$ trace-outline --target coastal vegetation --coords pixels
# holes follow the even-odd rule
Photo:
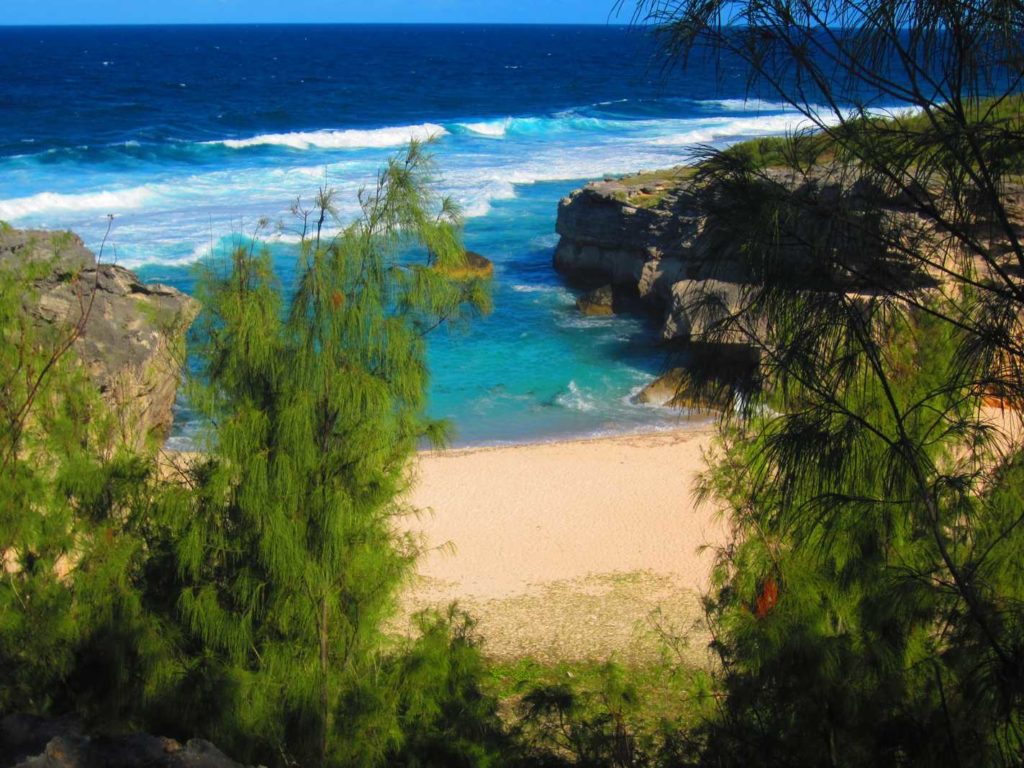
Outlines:
[[[703,493],[727,502],[734,538],[719,554],[715,589],[706,602],[718,660],[716,713],[690,732],[693,761],[717,765],[1018,765],[1024,743],[1020,650],[1022,646],[1019,416],[1022,265],[1019,169],[1024,150],[1019,82],[1022,57],[1020,11],[999,3],[763,2],[641,4],[641,12],[662,25],[674,50],[685,55],[707,46],[739,56],[749,67],[751,85],[793,104],[815,131],[703,154],[698,174],[706,211],[705,236],[742,265],[739,293],[724,303],[720,286],[690,295],[706,340],[740,343],[759,353],[760,388],[742,392],[724,414],[720,442],[704,480]],[[881,118],[876,109],[887,100],[900,106]]]
[[[322,190],[306,219],[296,291],[284,300],[268,256],[251,247],[237,249],[227,272],[215,263],[200,278],[199,296],[205,310],[195,329],[200,366],[189,400],[214,426],[204,459],[186,468],[188,492],[168,506],[178,572],[178,607],[214,678],[223,680],[236,699],[214,703],[199,693],[209,680],[198,681],[196,717],[239,755],[264,762],[281,750],[302,764],[375,764],[401,745],[399,713],[403,682],[384,664],[382,624],[416,554],[416,543],[396,534],[395,517],[413,513],[400,505],[410,458],[421,438],[442,445],[445,426],[424,418],[426,388],[425,335],[432,329],[488,307],[485,281],[452,275],[464,269],[465,253],[458,239],[458,212],[449,201],[434,201],[429,186],[429,158],[415,142],[404,156],[392,160],[361,199],[362,216],[332,239],[324,238],[321,225],[332,215],[331,193]],[[418,245],[424,255],[422,263],[396,259],[399,248]]]
[[[430,157],[419,143],[389,162],[359,199],[360,215],[336,235],[325,234],[337,217],[331,191],[296,209],[302,230],[295,289],[287,291],[257,238],[201,269],[188,398],[209,425],[201,453],[161,467],[146,445],[126,438],[115,405],[101,400],[75,355],[82,326],[31,322],[24,308],[52,262],[0,267],[0,712],[76,718],[92,732],[115,734],[143,729],[180,738],[209,737],[234,758],[274,766],[410,765],[734,766],[1020,765],[1024,751],[1024,455],[1020,429],[1024,246],[1021,13],[1014,3],[681,2],[641,2],[677,54],[726,49],[749,65],[753,84],[791,102],[815,129],[701,153],[693,169],[641,176],[612,195],[649,215],[671,204],[683,183],[700,228],[700,279],[689,279],[674,310],[692,319],[681,339],[747,352],[756,370],[741,389],[711,376],[675,377],[682,401],[716,404],[722,419],[700,492],[724,505],[732,537],[717,553],[712,589],[702,603],[716,661],[704,670],[672,658],[642,664],[487,662],[467,616],[456,609],[419,615],[413,638],[391,634],[386,625],[422,543],[400,532],[412,455],[420,444],[444,445],[448,430],[425,416],[426,339],[432,331],[488,311],[487,273],[466,259],[455,205],[432,194]],[[878,116],[879,97],[913,108]]]
[[[430,156],[415,142],[382,170],[374,187],[360,195],[361,217],[330,239],[322,231],[334,216],[330,191],[323,190],[303,217],[300,281],[287,299],[258,241],[206,265],[199,281],[203,306],[191,346],[201,365],[190,381],[191,402],[210,419],[204,453],[161,472],[152,453],[118,439],[117,420],[77,363],[73,344],[82,328],[29,322],[24,303],[34,281],[53,269],[53,263],[5,264],[0,289],[4,365],[0,538],[4,567],[0,595],[0,711],[79,718],[90,729],[114,734],[144,727],[167,735],[212,737],[233,756],[270,765],[454,764],[474,763],[487,738],[502,738],[493,703],[477,687],[479,655],[459,614],[422,616],[416,641],[393,639],[381,630],[419,544],[397,533],[396,517],[414,513],[400,503],[411,455],[422,438],[442,444],[446,427],[425,418],[425,335],[442,325],[488,310],[487,280],[466,272],[457,207],[432,195]]]

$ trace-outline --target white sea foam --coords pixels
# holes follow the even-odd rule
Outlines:
[[[710,143],[720,139],[785,134],[813,127],[805,117],[791,114],[731,119],[716,119],[705,121],[696,121],[704,124],[686,131],[650,139],[649,143],[655,146],[683,146]],[[823,115],[823,121],[830,124],[834,122]]]
[[[0,200],[0,220],[15,220],[42,213],[63,212],[98,211],[115,214],[125,210],[133,210],[142,207],[157,194],[152,187],[143,186],[123,190],[70,194],[44,192],[24,197]]]
[[[493,201],[512,199],[516,197],[515,185],[507,179],[501,178],[491,169],[457,169],[446,175],[442,187],[444,192],[451,195],[462,207],[463,216],[468,219],[485,216],[491,212]]]
[[[76,229],[94,246],[103,236],[102,213],[118,213],[117,237],[126,247],[124,257],[135,263],[187,263],[204,257],[196,245],[208,243],[211,235],[248,230],[261,215],[290,226],[289,206],[299,194],[308,202],[318,185],[334,186],[342,222],[359,213],[356,192],[374,176],[379,159],[361,153],[327,155],[310,152],[297,164],[282,160],[269,167],[239,168],[227,161],[222,168],[195,173],[195,167],[180,167],[178,174],[162,174],[157,183],[123,189],[104,190],[107,178],[96,178],[94,192],[73,193],[43,192],[29,196],[0,199],[0,219]],[[443,173],[437,191],[451,195],[469,218],[491,215],[497,201],[515,198],[527,184],[585,179],[684,163],[695,145],[791,131],[802,118],[796,113],[749,115],[723,112],[718,115],[687,119],[601,120],[568,112],[560,117],[504,118],[481,124],[466,123],[453,138],[436,148]],[[287,146],[384,146],[445,129],[439,125],[427,124],[375,131],[329,131],[262,136],[235,142],[238,146],[277,142]],[[504,130],[506,139],[470,147],[467,132],[473,128],[493,133]],[[44,167],[36,178],[46,189],[61,190],[60,178]],[[551,234],[530,247],[554,247],[558,236]],[[587,327],[594,328],[594,320],[584,318]],[[172,242],[160,241],[173,231]],[[288,242],[288,235],[270,239]]]
[[[565,329],[579,330],[600,331],[600,337],[608,339],[608,331],[618,329],[622,324],[622,319],[614,315],[598,316],[586,316],[576,312],[571,312],[557,318],[556,322],[559,327]]]
[[[144,267],[178,267],[190,264],[200,260],[210,253],[209,245],[204,248],[196,246],[188,256],[164,255],[155,255],[151,249],[147,249],[143,252],[137,252],[120,247],[116,249],[117,255],[113,258],[114,262],[128,269],[135,270]],[[87,246],[95,249],[96,244],[87,242]]]
[[[512,117],[500,120],[458,124],[463,128],[473,133],[490,138],[501,138],[505,137],[509,127],[513,121]]]
[[[504,138],[510,136],[537,136],[557,133],[618,130],[627,130],[631,128],[641,128],[647,123],[657,121],[629,120],[610,120],[582,115],[570,110],[547,117],[508,117],[496,120],[456,124],[462,129],[486,138]]]
[[[554,402],[559,405],[568,409],[583,412],[589,412],[594,411],[597,406],[592,396],[586,394],[577,384],[575,380],[571,380],[566,391],[556,396]]]
[[[204,243],[194,247],[188,258],[189,263],[201,260],[208,256],[215,251],[215,247],[209,243]]]
[[[530,241],[531,246],[538,249],[544,249],[555,248],[558,244],[560,240],[560,234],[553,232],[548,234],[537,236]]]
[[[562,286],[545,284],[514,284],[510,286],[511,290],[520,293],[547,293],[571,295],[571,292]]]
[[[233,149],[240,149],[257,146],[281,146],[301,150],[314,148],[325,149],[354,149],[395,147],[404,144],[413,139],[421,141],[446,135],[448,131],[442,126],[430,123],[420,125],[363,130],[359,129],[314,131],[310,132],[294,132],[279,134],[265,134],[246,139],[232,139],[206,143],[211,144],[220,144]]]
[[[491,202],[486,199],[478,199],[464,205],[462,212],[463,217],[467,219],[474,218],[480,218],[486,216],[491,212],[492,208]]]
[[[303,242],[303,238],[301,234],[295,233],[279,232],[268,236],[265,239],[270,242],[294,245],[298,245]],[[321,238],[331,238],[340,231],[336,228],[325,228],[321,232]]]

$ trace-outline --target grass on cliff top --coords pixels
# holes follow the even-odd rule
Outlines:
[[[779,167],[807,166],[825,161],[833,156],[834,141],[831,137],[818,133],[790,136],[768,136],[742,142],[734,145],[724,151],[728,154],[745,157],[753,168],[761,169]]]
[[[798,167],[826,163],[835,158],[837,146],[835,138],[820,131],[783,136],[768,136],[751,139],[733,145],[724,151],[728,154],[744,156],[755,169]],[[678,166],[669,169],[646,171],[619,179],[620,188],[611,194],[616,199],[639,208],[653,208],[660,204],[681,182],[692,178],[697,172],[697,166]],[[1016,163],[1018,173],[1024,174],[1024,146],[1009,146],[1015,143],[1019,145],[1024,126],[1024,95],[1017,95],[999,100],[984,100],[973,106],[969,118],[974,122],[984,121],[992,130],[1004,132],[1008,141],[1007,151],[1019,158]],[[886,137],[887,129],[897,129],[888,133],[889,140],[895,135],[909,141],[934,129],[928,118],[924,113],[909,113],[900,115],[871,117],[852,122],[845,130],[857,130],[866,123],[878,130],[881,137]]]
[[[805,167],[830,161],[836,157],[837,143],[835,137],[819,132],[812,132],[785,136],[773,136],[757,138],[736,144],[727,149],[726,153],[745,156],[754,168],[791,167]],[[1002,133],[1011,157],[1016,156],[1019,172],[1024,173],[1024,149],[1020,139],[1024,126],[1024,96],[1017,95],[1002,99],[988,99],[969,106],[968,121],[975,124],[984,123],[992,133]],[[923,112],[908,112],[889,116],[867,117],[852,121],[846,127],[835,130],[857,131],[867,126],[877,132],[877,137],[895,150],[903,142],[910,142],[936,130],[931,121]]]
[[[677,166],[672,168],[642,172],[623,177],[617,181],[622,186],[611,193],[615,199],[638,208],[653,208],[660,204],[671,192],[678,188],[681,182],[692,178],[698,170],[693,166]]]

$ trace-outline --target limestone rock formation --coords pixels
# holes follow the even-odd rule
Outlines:
[[[642,313],[649,310],[650,305],[642,301],[634,286],[627,284],[612,285],[606,284],[588,291],[579,297],[576,303],[576,307],[583,315],[593,317],[607,316],[623,313]]]
[[[556,230],[562,237],[555,254],[555,267],[569,278],[584,283],[639,284],[649,261],[681,259],[699,233],[700,220],[690,196],[668,193],[650,208],[633,203],[634,189],[620,181],[611,180],[590,184],[560,202]],[[639,198],[649,200],[649,195]]]
[[[494,270],[494,266],[492,262],[481,254],[467,250],[465,254],[467,265],[467,270],[472,277],[489,278],[493,277]]]
[[[682,314],[678,286],[681,281],[722,280],[744,281],[739,264],[718,258],[711,262],[706,259],[702,233],[705,220],[700,211],[698,192],[683,176],[682,168],[663,173],[664,181],[648,180],[643,185],[630,178],[591,183],[562,200],[559,206],[556,230],[561,236],[554,258],[554,267],[575,285],[596,286],[610,283],[617,293],[632,294],[665,317],[664,337],[673,338],[687,334],[695,324]]]
[[[181,373],[184,334],[199,309],[195,301],[172,287],[141,282],[133,272],[112,264],[98,264],[95,256],[76,235],[64,232],[31,231],[6,228],[0,231],[0,266],[45,263],[45,273],[36,284],[37,297],[28,301],[26,309],[37,322],[54,327],[63,338],[81,328],[74,348],[105,399],[114,407],[120,421],[122,437],[131,445],[139,448],[163,440],[172,423],[172,409]]]
[[[747,340],[740,328],[726,321],[741,314],[744,306],[746,293],[743,284],[711,279],[699,280],[684,279],[672,284],[662,332],[664,339],[686,338],[725,344],[746,344]]]
[[[590,183],[559,202],[556,230],[562,236],[554,255],[554,267],[572,284],[585,287],[603,286],[601,296],[633,294],[662,317],[662,340],[727,348],[743,348],[765,329],[748,325],[758,313],[745,312],[766,280],[805,294],[812,302],[840,300],[868,306],[879,297],[873,286],[899,287],[901,296],[917,295],[921,299],[940,288],[946,278],[941,259],[964,256],[939,254],[914,268],[887,252],[884,243],[898,237],[905,248],[918,250],[945,240],[934,224],[921,218],[899,197],[888,199],[883,191],[849,183],[824,165],[811,167],[800,174],[780,168],[768,168],[756,182],[707,181],[682,168]],[[1006,208],[1024,232],[1024,184],[1006,190]],[[800,213],[782,227],[775,225],[778,213],[761,202],[792,198]],[[605,311],[605,302],[588,293],[577,304],[587,312]],[[980,221],[979,241],[998,229]],[[829,250],[808,248],[808,243],[828,243]],[[761,247],[773,257],[759,261],[756,256]],[[644,396],[659,400],[660,388]],[[1006,271],[1019,268],[1007,257]],[[978,275],[984,275],[985,264],[976,264]],[[998,256],[1000,242],[989,244]]]
[[[634,402],[642,404],[648,404],[701,411],[710,409],[708,403],[704,402],[691,391],[689,370],[680,367],[671,369],[657,378],[635,395]]]
[[[735,394],[752,391],[757,385],[760,355],[753,347],[737,343],[698,343],[689,346],[684,364],[669,369],[634,396],[634,402],[685,409],[698,414],[719,410],[730,402]]]
[[[720,343],[744,343],[740,336],[719,333],[723,319],[738,314],[752,285],[758,282],[741,244],[761,225],[745,215],[750,200],[723,200],[722,190],[711,188],[679,169],[591,183],[560,201],[556,229],[561,237],[554,256],[554,267],[572,283],[590,287],[610,283],[616,291],[631,291],[664,317],[663,338]],[[842,253],[842,263],[855,265],[856,270],[811,261],[804,243],[827,231],[833,223],[826,207],[820,217],[809,216],[802,220],[803,236],[775,243],[777,258],[772,268],[799,289],[854,294],[864,291],[864,280],[855,273],[873,274],[877,281],[901,281],[905,288],[924,289],[940,280],[942,275],[907,274],[905,265],[889,262],[884,253],[874,252],[870,236],[859,240],[851,233]],[[800,177],[769,171],[765,176],[781,189],[791,189],[795,194],[829,199],[847,195],[854,203],[863,192],[829,179],[822,168]],[[912,234],[924,227],[893,199],[885,213],[893,227]]]
[[[778,257],[770,265],[757,267],[744,250],[744,243],[761,237],[763,226],[750,211],[758,202],[702,182],[685,168],[590,183],[560,202],[556,230],[561,237],[554,256],[554,266],[570,283],[585,287],[602,286],[580,298],[577,307],[588,313],[608,313],[615,295],[634,295],[662,318],[661,339],[704,349],[701,355],[718,376],[748,378],[757,364],[750,354],[749,339],[764,329],[748,327],[751,314],[744,311],[757,292],[755,269],[772,269],[775,280],[781,279],[811,296],[840,295],[857,302],[870,300],[863,280],[853,271],[811,259],[804,244],[833,225],[827,214],[800,219],[801,237],[771,243]],[[896,264],[891,273],[886,257],[853,238],[843,244],[842,261],[891,284],[898,280],[908,290],[927,290],[935,285],[935,275],[909,275]],[[830,180],[824,169],[813,169],[803,177],[767,173],[771,184],[795,194],[838,198],[846,194],[855,205],[859,191]],[[692,408],[707,405],[684,392],[706,391],[705,383],[689,387],[684,370],[672,370],[637,397],[638,401]],[[893,201],[888,216],[901,230],[914,231],[898,201]]]

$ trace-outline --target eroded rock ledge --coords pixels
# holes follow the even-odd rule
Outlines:
[[[57,328],[64,337],[81,322],[82,331],[74,347],[100,392],[118,414],[123,440],[137,448],[162,443],[172,424],[172,411],[183,362],[185,332],[199,310],[197,302],[176,289],[164,285],[143,283],[133,272],[113,264],[98,264],[96,257],[73,233],[1,228],[0,233],[0,267],[42,262],[47,265],[46,274],[36,284],[37,296],[27,301],[26,310],[37,322]]]
[[[705,221],[696,187],[691,183],[692,169],[683,168],[591,183],[560,201],[556,229],[561,238],[554,256],[554,267],[572,282],[589,287],[609,284],[617,293],[631,292],[664,317],[662,335],[667,340],[699,334],[700,329],[684,310],[688,296],[705,281],[717,280],[726,291],[744,281],[739,264],[729,264],[725,259],[710,260],[702,234]]]
[[[693,170],[684,167],[591,183],[559,202],[556,230],[561,237],[554,256],[554,267],[571,283],[586,290],[576,305],[586,315],[607,315],[645,307],[660,317],[662,340],[699,340],[705,329],[701,316],[687,309],[694,299],[709,291],[717,291],[727,306],[739,304],[744,277],[739,264],[729,264],[721,259],[709,264],[699,192],[691,182]],[[638,394],[637,402],[698,410],[699,403],[683,393],[690,374],[680,368],[669,371]],[[736,344],[742,345],[743,339],[725,339]]]

